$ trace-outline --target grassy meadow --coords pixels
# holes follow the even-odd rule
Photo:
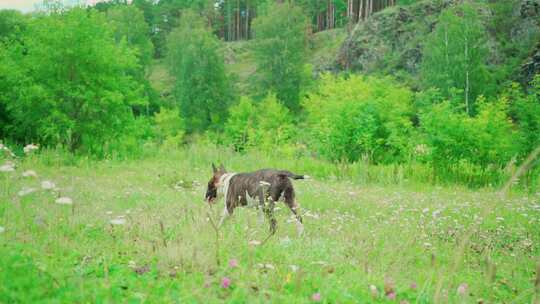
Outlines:
[[[393,179],[384,184],[382,174],[376,182],[370,182],[358,175],[339,176],[334,173],[345,171],[332,165],[305,158],[282,158],[253,153],[239,155],[222,149],[193,146],[184,149],[152,154],[138,160],[96,161],[57,151],[39,151],[35,154],[15,159],[15,171],[0,173],[0,303],[404,303],[531,303],[538,300],[540,237],[540,195],[514,192],[502,198],[495,189],[469,189],[457,186],[444,186]],[[268,167],[282,168],[313,176],[311,180],[294,182],[305,225],[304,234],[299,236],[289,210],[281,203],[277,207],[278,233],[262,244],[268,233],[268,222],[260,223],[254,209],[241,208],[217,231],[213,226],[222,210],[222,201],[212,208],[202,201],[212,162],[224,163],[228,170],[236,172]],[[376,176],[378,168],[371,166],[369,175]]]

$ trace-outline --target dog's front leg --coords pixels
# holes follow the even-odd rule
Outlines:
[[[225,205],[224,210],[223,210],[218,227],[221,227],[225,220],[228,218],[230,214],[226,204]]]

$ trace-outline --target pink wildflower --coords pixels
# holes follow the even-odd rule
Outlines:
[[[468,289],[468,284],[466,283],[462,283],[462,285],[461,283],[457,289],[457,294],[462,296],[466,294]]]
[[[227,277],[224,277],[221,282],[221,287],[225,289],[229,288],[231,284],[231,279]]]
[[[313,298],[311,299],[315,302],[320,302],[321,300],[321,295],[318,291],[317,293],[314,293],[311,298]]]
[[[233,259],[229,260],[229,266],[230,268],[234,268],[238,267],[238,261],[236,259]]]

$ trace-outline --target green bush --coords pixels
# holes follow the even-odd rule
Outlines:
[[[159,113],[156,113],[154,117],[155,129],[155,137],[159,144],[166,148],[176,148],[182,144],[184,139],[185,131],[185,127],[184,122],[180,116],[178,109],[171,109],[161,108]]]
[[[540,75],[537,75],[531,84],[530,93],[526,95],[518,84],[514,84],[502,95],[510,104],[510,112],[518,127],[519,143],[520,156],[524,158],[531,152],[540,145]]]
[[[230,109],[230,116],[225,126],[224,133],[225,143],[234,147],[235,151],[243,151],[252,148],[263,151],[271,151],[277,149],[284,149],[290,143],[294,137],[294,130],[293,121],[288,109],[279,102],[275,94],[269,93],[261,102],[256,104],[247,97],[242,97],[239,103]]]
[[[381,162],[404,161],[408,158],[411,145],[410,139],[414,132],[411,121],[412,111],[412,92],[407,88],[400,86],[388,78],[364,77],[352,74],[349,78],[332,76],[328,74],[322,76],[318,90],[308,95],[303,102],[307,115],[310,143],[313,148],[326,158],[335,161],[356,161],[363,157],[369,161],[377,163]]]
[[[430,110],[420,115],[421,128],[427,148],[425,152],[428,160],[434,168],[446,169],[461,162],[466,162],[484,169],[493,166],[499,168],[507,164],[515,153],[513,135],[512,124],[507,115],[508,107],[504,100],[493,102],[486,102],[482,97],[477,101],[478,113],[475,117],[470,117],[465,113],[457,110],[448,102],[443,102],[432,106]]]

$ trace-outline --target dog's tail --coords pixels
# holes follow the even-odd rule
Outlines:
[[[288,177],[295,180],[302,179],[308,179],[311,178],[307,175],[301,175],[295,174],[289,171],[285,170],[281,170],[279,173],[280,175]]]

